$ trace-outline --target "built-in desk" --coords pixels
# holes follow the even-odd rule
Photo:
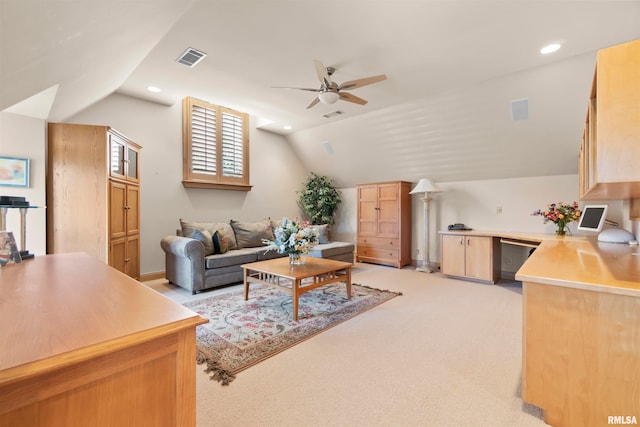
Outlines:
[[[439,232],[441,239],[441,269],[442,273],[449,276],[462,278],[470,280],[496,283],[500,280],[501,266],[501,243],[535,248],[543,241],[560,239],[565,240],[585,240],[585,236],[569,236],[559,237],[550,234],[510,232],[506,231],[493,231],[471,230],[466,231],[448,230]]]
[[[208,320],[84,253],[41,256],[0,269],[0,427],[76,426],[195,426],[195,326]]]
[[[553,426],[606,426],[616,420],[634,420],[640,424],[640,258],[638,246],[598,242],[594,239],[558,239],[544,241],[516,274],[516,279],[523,281],[523,357],[522,390],[523,400],[544,409],[544,421]]]

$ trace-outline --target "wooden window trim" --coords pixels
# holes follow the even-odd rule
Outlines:
[[[183,178],[182,183],[185,188],[204,188],[243,191],[249,191],[252,187],[249,180],[249,118],[248,114],[222,107],[190,97],[183,99]],[[201,107],[213,112],[215,133],[215,170],[208,173],[201,173],[193,170],[192,113],[194,107]],[[242,144],[242,176],[229,176],[224,174],[222,165],[223,139],[222,133],[223,127],[221,123],[223,115],[229,114],[241,118]]]

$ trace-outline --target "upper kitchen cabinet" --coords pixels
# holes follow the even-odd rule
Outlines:
[[[582,200],[633,199],[640,198],[640,39],[598,51],[596,70],[590,97],[580,152],[580,196]]]

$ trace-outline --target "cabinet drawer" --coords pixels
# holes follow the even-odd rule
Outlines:
[[[398,239],[388,238],[359,236],[357,241],[358,246],[377,248],[385,249],[399,249],[400,245],[400,240]]]
[[[359,245],[357,249],[357,255],[360,257],[381,259],[384,260],[397,260],[399,256],[399,251],[393,248],[387,249],[368,247],[370,246],[361,246]]]

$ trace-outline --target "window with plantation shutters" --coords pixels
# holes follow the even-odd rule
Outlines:
[[[210,188],[240,190],[246,191],[251,189],[249,182],[249,162],[248,115],[189,97],[183,100],[183,185],[187,187]]]

